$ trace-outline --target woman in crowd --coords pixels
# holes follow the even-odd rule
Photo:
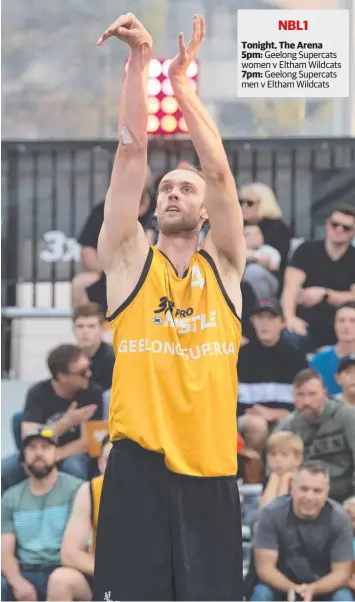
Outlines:
[[[271,188],[263,183],[248,183],[239,190],[239,200],[243,214],[245,223],[252,224],[257,224],[261,229],[264,239],[264,243],[278,250],[281,256],[280,268],[278,275],[281,286],[284,270],[287,264],[287,260],[290,246],[291,233],[287,225],[282,219],[282,211]]]

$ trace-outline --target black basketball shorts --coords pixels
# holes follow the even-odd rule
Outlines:
[[[96,546],[93,600],[102,601],[145,600],[226,600],[241,601],[243,597],[242,545],[240,502],[236,477],[206,478],[186,476],[173,473],[166,468],[163,455],[146,450],[130,440],[124,439],[114,444],[107,465],[101,498]]]

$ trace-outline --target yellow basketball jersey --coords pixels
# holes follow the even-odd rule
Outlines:
[[[237,437],[236,414],[237,384],[236,366],[241,336],[241,325],[231,301],[227,296],[213,260],[208,253],[202,250],[194,254],[186,274],[181,279],[167,257],[155,247],[150,248],[141,277],[135,289],[124,304],[109,318],[113,331],[113,344],[116,356],[111,393],[109,428],[111,441],[128,438],[147,449],[164,454],[167,467],[177,473],[198,476],[235,476],[237,468],[236,449]]]
[[[103,475],[99,475],[91,480],[89,486],[90,484],[91,510],[91,519],[93,531],[92,544],[91,551],[95,554],[96,543],[97,529],[102,488],[103,484]]]

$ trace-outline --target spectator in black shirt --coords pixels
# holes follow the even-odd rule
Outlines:
[[[83,353],[76,345],[61,345],[49,353],[47,362],[52,378],[35,384],[28,390],[22,421],[22,437],[38,426],[46,424],[50,425],[57,437],[57,461],[59,470],[85,480],[89,477],[90,458],[87,454],[87,445],[85,437],[81,430],[82,425],[89,420],[101,420],[103,413],[102,390],[98,385],[90,382],[91,372],[88,358]],[[2,460],[2,491],[24,480],[26,476],[18,453]]]
[[[253,310],[257,302],[257,299],[252,287],[249,283],[242,280],[241,285],[242,303],[243,309],[241,318],[242,324],[242,345],[246,344],[249,340],[255,336],[254,328],[251,321]]]
[[[239,192],[239,200],[245,222],[251,224],[258,224],[262,232],[264,239],[264,244],[273,247],[278,250],[281,256],[280,266],[277,275],[281,284],[283,280],[283,276],[286,265],[289,252],[291,235],[288,227],[282,219],[282,212],[274,193],[270,187],[261,183],[251,183],[242,187]]]
[[[355,248],[350,244],[355,234],[355,209],[351,207],[339,207],[333,211],[326,223],[326,236],[324,241],[314,241],[302,243],[296,250],[290,264],[285,273],[285,283],[282,297],[282,301],[287,330],[285,334],[289,342],[308,351],[313,351],[322,346],[335,344],[334,319],[337,306],[347,302],[355,301]]]
[[[92,376],[92,381],[97,384],[105,391],[111,388],[115,357],[112,346],[103,341],[105,317],[97,303],[89,303],[78,307],[73,312],[73,321],[74,335],[76,339],[76,343],[89,359]]]
[[[104,211],[104,200],[93,208],[88,218],[78,239],[78,241],[81,246],[81,261],[85,271],[75,276],[72,282],[72,300],[73,308],[86,303],[89,301],[99,303],[105,314],[107,309],[106,294],[106,278],[99,263],[97,249],[98,240],[103,221]],[[145,231],[150,244],[155,244],[157,237],[157,227],[153,214],[152,199],[149,191],[150,179],[150,172],[147,173],[147,187],[143,192],[139,209],[139,214],[138,219]]]
[[[255,330],[256,337],[240,349],[238,364],[238,376],[239,380],[238,395],[238,407],[239,427],[243,434],[246,447],[259,452],[263,449],[266,438],[271,428],[286,416],[294,408],[292,384],[295,376],[300,370],[308,366],[305,354],[283,341],[282,336],[284,325],[280,304],[271,298],[259,302],[255,308],[251,319]]]

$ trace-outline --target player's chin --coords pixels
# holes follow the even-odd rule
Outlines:
[[[175,215],[169,215],[166,219],[165,217],[158,222],[159,228],[162,233],[166,235],[171,234],[177,234],[184,230],[184,220],[181,214],[177,214]]]

